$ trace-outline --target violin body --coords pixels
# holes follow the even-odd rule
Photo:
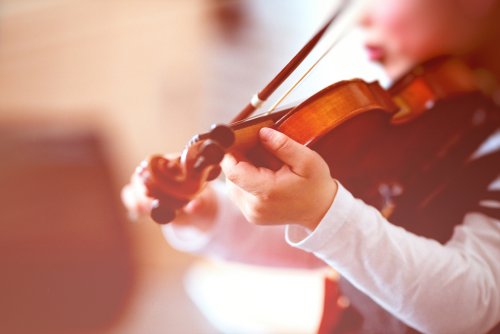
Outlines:
[[[433,175],[445,175],[459,168],[472,152],[473,148],[464,148],[463,144],[478,128],[483,127],[488,118],[484,113],[486,109],[476,108],[449,108],[454,105],[466,103],[470,100],[479,100],[478,93],[472,93],[437,103],[430,110],[410,122],[393,125],[391,118],[374,112],[344,122],[320,141],[310,146],[321,155],[331,168],[332,177],[337,179],[357,197],[380,210],[386,217],[390,217],[395,209],[410,212],[417,212],[424,209],[433,194],[446,184],[447,178],[431,179]],[[481,142],[478,136],[477,145]]]
[[[175,217],[175,212],[197,195],[207,182],[215,178],[220,172],[219,163],[226,152],[249,160],[257,165],[275,169],[281,164],[260,147],[258,141],[258,130],[263,127],[272,127],[318,152],[330,166],[332,176],[340,181],[356,196],[376,207],[388,218],[397,206],[397,198],[408,191],[429,170],[440,164],[440,159],[459,143],[461,134],[476,116],[466,113],[442,112],[438,107],[443,101],[477,93],[472,72],[459,60],[446,58],[434,60],[412,70],[388,90],[384,90],[377,82],[367,83],[359,79],[338,82],[326,88],[293,108],[277,113],[239,121],[228,126],[218,127],[206,134],[196,136],[178,159],[170,160],[160,156],[153,156],[141,174],[150,196],[157,199],[153,212],[153,218],[159,222],[167,222]]]

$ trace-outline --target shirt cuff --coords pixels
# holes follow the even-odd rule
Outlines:
[[[321,249],[332,240],[334,234],[347,222],[356,201],[352,194],[337,181],[338,187],[337,193],[331,206],[314,231],[310,231],[309,229],[296,225],[287,225],[285,231],[285,236],[287,243],[294,247],[299,248],[308,252],[315,252]]]

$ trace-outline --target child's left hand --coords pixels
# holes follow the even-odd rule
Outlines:
[[[282,133],[269,128],[262,128],[259,134],[262,145],[275,156],[285,164],[277,172],[263,167],[256,167],[247,161],[238,161],[234,156],[226,156],[222,164],[222,168],[228,181],[229,193],[248,221],[260,225],[299,224],[312,230],[316,227],[331,205],[337,191],[337,184],[330,175],[329,167],[319,154],[305,146],[294,141]]]

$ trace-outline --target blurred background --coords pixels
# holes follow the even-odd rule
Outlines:
[[[218,333],[225,330],[212,320],[225,313],[185,292],[187,281],[191,292],[219,302],[219,308],[228,307],[219,291],[231,289],[226,283],[233,282],[236,292],[240,281],[251,274],[240,267],[229,272],[244,272],[239,276],[223,275],[219,265],[207,265],[198,258],[175,251],[163,240],[158,226],[151,222],[130,223],[120,203],[119,193],[137,164],[149,154],[180,151],[193,134],[207,130],[210,124],[227,121],[245,105],[253,93],[264,86],[308,39],[335,7],[337,1],[315,0],[145,0],[0,0],[0,247],[0,331],[4,333]],[[354,31],[337,52],[291,99],[299,99],[336,80],[353,77],[376,78],[381,73],[367,65]],[[299,273],[291,284],[308,285],[311,293],[321,299],[320,279]],[[306,332],[315,325],[316,313],[305,327],[294,327],[296,332]],[[277,277],[284,273],[264,272],[264,277]],[[205,285],[196,283],[196,277],[206,277]],[[265,285],[256,276],[252,276],[252,281]]]

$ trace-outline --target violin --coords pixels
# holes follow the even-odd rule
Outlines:
[[[217,178],[221,171],[220,164],[225,154],[233,154],[251,161],[257,165],[275,169],[279,168],[279,163],[259,146],[258,133],[262,127],[271,127],[318,152],[330,166],[332,176],[348,187],[352,193],[378,208],[387,218],[391,215],[397,205],[395,198],[405,191],[415,179],[415,170],[425,170],[436,164],[436,157],[443,153],[443,144],[453,139],[459,126],[444,127],[450,130],[432,130],[439,135],[426,138],[424,129],[434,129],[450,123],[449,116],[431,112],[440,101],[478,91],[472,71],[460,60],[453,58],[441,58],[432,60],[413,69],[392,85],[389,89],[385,89],[376,81],[368,83],[360,79],[341,81],[328,86],[296,106],[256,117],[249,117],[300,62],[315,45],[335,18],[337,13],[325,25],[287,65],[269,85],[259,92],[234,120],[226,125],[216,125],[208,132],[194,136],[178,158],[171,159],[158,155],[151,156],[141,167],[139,174],[146,186],[148,196],[154,199],[151,215],[154,221],[164,224],[175,219],[177,211],[198,195],[207,183]]]

